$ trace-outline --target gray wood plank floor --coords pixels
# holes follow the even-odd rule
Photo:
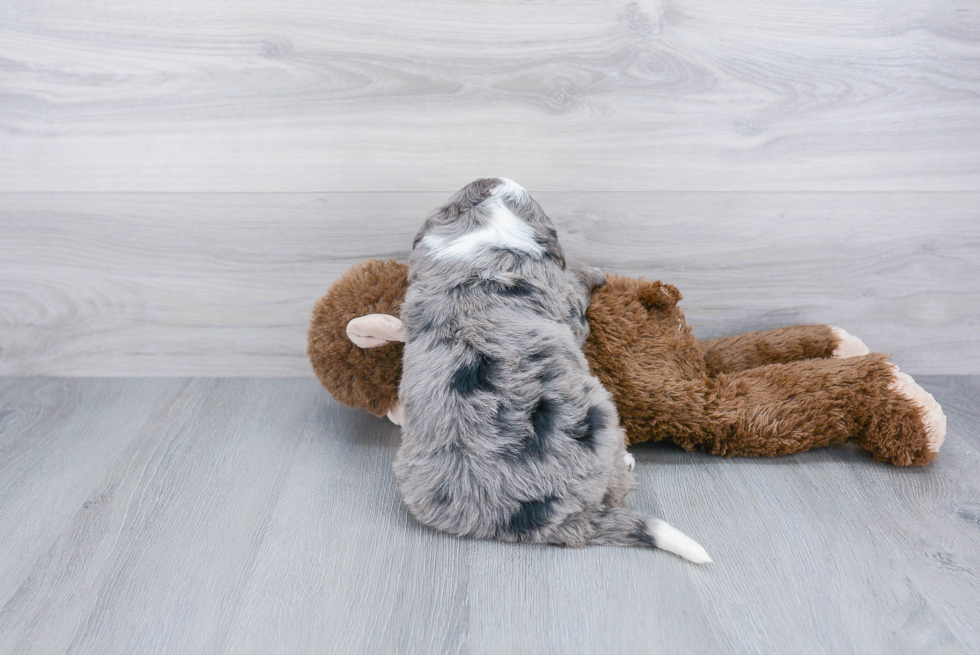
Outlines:
[[[670,520],[706,545],[716,563],[703,569],[661,552],[611,548],[565,550],[462,540],[421,529],[400,507],[389,470],[399,434],[388,422],[336,405],[312,379],[100,379],[0,378],[0,652],[9,653],[559,653],[976,653],[980,647],[980,377],[921,377],[949,414],[949,438],[938,461],[924,469],[899,469],[875,463],[848,446],[783,458],[725,460],[654,445],[636,448],[638,484],[627,503]]]

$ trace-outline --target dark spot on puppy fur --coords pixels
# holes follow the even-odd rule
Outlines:
[[[593,405],[589,408],[584,419],[575,425],[569,433],[571,437],[591,450],[595,451],[595,434],[606,427],[606,419],[605,412],[598,406]]]
[[[519,461],[524,461],[530,458],[539,458],[546,452],[548,436],[553,429],[557,409],[552,402],[542,398],[532,411],[530,419],[532,429],[527,431],[527,419],[523,417],[518,421],[510,420],[506,426],[502,426],[498,423],[502,434],[520,434],[519,438],[512,441],[507,453],[512,460]],[[502,417],[499,413],[498,420]],[[515,433],[515,429],[520,431]]]
[[[649,547],[656,548],[656,544],[654,539],[647,530],[647,525],[643,521],[639,521],[636,523],[635,530],[632,536],[637,542]]]
[[[522,278],[513,279],[487,278],[479,277],[475,278],[471,277],[453,286],[451,290],[455,293],[468,293],[475,289],[479,289],[508,298],[525,298],[539,293],[540,289],[527,280]]]
[[[436,322],[434,318],[430,316],[426,316],[420,320],[407,325],[407,332],[409,339],[415,339],[426,333],[431,332],[436,326]]]
[[[539,529],[547,525],[551,514],[552,507],[556,498],[551,496],[537,501],[526,501],[521,503],[519,508],[510,518],[510,529],[517,534],[525,534]]]
[[[452,498],[450,491],[450,485],[445,479],[438,484],[435,490],[433,497],[434,502],[440,505],[447,505],[451,502]]]
[[[493,421],[495,427],[498,434],[504,434],[510,430],[514,424],[512,412],[506,404],[498,404]]]
[[[549,434],[554,431],[558,414],[558,408],[555,402],[547,398],[541,398],[538,402],[531,414],[531,420],[534,436],[531,441],[537,444],[537,449],[541,450]]]
[[[556,364],[555,360],[558,356],[555,350],[546,344],[532,352],[527,356],[529,363],[534,364],[536,371],[535,377],[542,383],[552,382],[560,376],[561,370]]]
[[[543,384],[553,382],[561,376],[561,370],[553,366],[543,368],[539,368],[538,372],[535,376],[537,380]]]
[[[529,361],[537,363],[554,358],[554,350],[547,346],[545,346],[527,355],[529,360]]]
[[[594,451],[595,447],[595,439],[593,431],[586,421],[584,421],[574,426],[570,432],[570,436],[584,446],[585,446]]]
[[[544,425],[544,414],[538,412],[538,405],[532,413],[530,423],[526,415],[502,405],[495,414],[493,421],[501,445],[500,452],[501,456],[513,462],[523,462],[533,458],[539,458],[545,453],[547,446],[547,434],[549,430]],[[554,410],[545,408],[544,413]],[[555,420],[553,416],[548,420]]]
[[[495,362],[490,356],[483,353],[478,353],[473,361],[460,367],[453,376],[451,383],[452,388],[457,392],[463,395],[468,395],[478,391],[493,391],[492,379]]]
[[[592,405],[587,412],[586,419],[593,431],[600,431],[606,428],[607,418],[605,409],[597,405]]]
[[[525,298],[534,295],[541,290],[524,278],[513,279],[489,279],[482,278],[466,280],[452,287],[454,292],[462,291],[467,292],[475,288],[481,288],[488,292],[508,298]]]
[[[488,287],[494,292],[506,297],[527,297],[537,292],[539,289],[525,279],[518,279],[511,282],[506,283],[498,281],[488,281]]]

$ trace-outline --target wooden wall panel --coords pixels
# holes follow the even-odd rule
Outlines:
[[[311,374],[305,354],[305,333],[312,304],[349,265],[370,257],[407,259],[411,241],[425,214],[447,197],[445,193],[386,194],[5,194],[0,222],[0,374],[289,376]],[[874,349],[890,352],[904,369],[921,373],[967,373],[980,371],[980,224],[975,215],[980,193],[810,193],[540,193],[535,196],[554,218],[570,261],[595,265],[612,272],[664,279],[677,285],[686,296],[682,305],[699,336],[707,337],[796,323],[823,322],[839,325],[860,336]]]
[[[495,3],[288,0],[284,2],[212,0],[55,3],[14,0],[0,8],[0,191],[436,191],[488,175],[506,175],[540,191],[746,190],[765,191],[860,190],[978,190],[980,178],[980,9],[970,0],[817,4],[795,0],[755,3],[690,0],[675,2],[514,1]]]
[[[827,6],[792,0],[742,4],[696,0],[599,3],[588,0],[544,0],[489,3],[299,0],[210,0],[112,3],[9,0],[0,11],[0,373],[288,375],[308,373],[302,346],[309,306],[348,265],[369,256],[406,256],[409,238],[424,214],[473,177],[506,174],[532,190],[559,219],[569,251],[609,269],[670,279],[682,287],[691,319],[704,336],[808,320],[839,322],[915,370],[976,373],[980,202],[980,12],[971,1],[884,0]]]

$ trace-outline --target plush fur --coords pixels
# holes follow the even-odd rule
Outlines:
[[[596,374],[614,395],[630,440],[667,439],[689,450],[703,450],[717,455],[776,456],[852,440],[879,460],[903,466],[926,464],[935,458],[940,444],[929,434],[924,418],[935,399],[918,406],[895,388],[897,370],[882,353],[840,359],[832,357],[840,339],[829,326],[797,326],[697,343],[677,306],[681,294],[672,285],[610,276],[610,283],[595,292],[588,316],[592,332],[584,348]]]
[[[677,303],[682,299],[678,289],[668,284],[612,275],[604,286],[594,290],[586,315],[591,330],[583,348],[591,370],[613,396],[630,443],[667,440],[686,448],[727,456],[775,456],[848,441],[858,444],[878,460],[901,466],[923,465],[935,459],[945,436],[945,418],[934,398],[880,354],[868,354],[864,344],[842,330],[824,325],[795,326],[704,341],[695,340]],[[315,307],[309,335],[309,354],[315,373],[338,401],[382,416],[397,404],[403,346],[400,342],[365,351],[351,343],[344,332],[350,320],[373,312],[398,316],[407,286],[407,266],[394,261],[371,260],[355,265],[337,281]]]
[[[625,439],[611,395],[591,373],[581,348],[589,329],[585,317],[592,289],[605,282],[601,273],[567,271],[555,230],[540,206],[522,189],[510,181],[490,178],[477,180],[460,191],[426,223],[417,236],[409,267],[409,286],[401,315],[407,334],[399,395],[404,405],[402,440],[393,466],[399,490],[410,512],[425,525],[457,535],[569,546],[592,544],[663,547],[696,561],[709,561],[702,548],[659,521],[620,507],[630,485],[630,470],[625,460]]]
[[[403,343],[395,343],[379,348],[361,349],[347,337],[346,328],[351,320],[367,314],[385,314],[398,317],[407,291],[407,266],[393,261],[370,260],[352,267],[339,278],[329,293],[315,304],[308,334],[308,354],[314,370],[322,383],[335,399],[349,406],[366,410],[377,416],[384,416],[397,401],[402,369]]]

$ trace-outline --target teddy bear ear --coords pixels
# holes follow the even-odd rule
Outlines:
[[[394,341],[406,342],[406,333],[403,323],[399,318],[385,314],[370,314],[353,319],[347,324],[346,331],[349,339],[356,345],[362,348],[375,348]]]
[[[675,306],[682,298],[682,296],[677,288],[672,285],[659,282],[661,281],[651,282],[643,281],[641,285],[638,289],[638,297],[640,301],[646,309],[669,309]]]

